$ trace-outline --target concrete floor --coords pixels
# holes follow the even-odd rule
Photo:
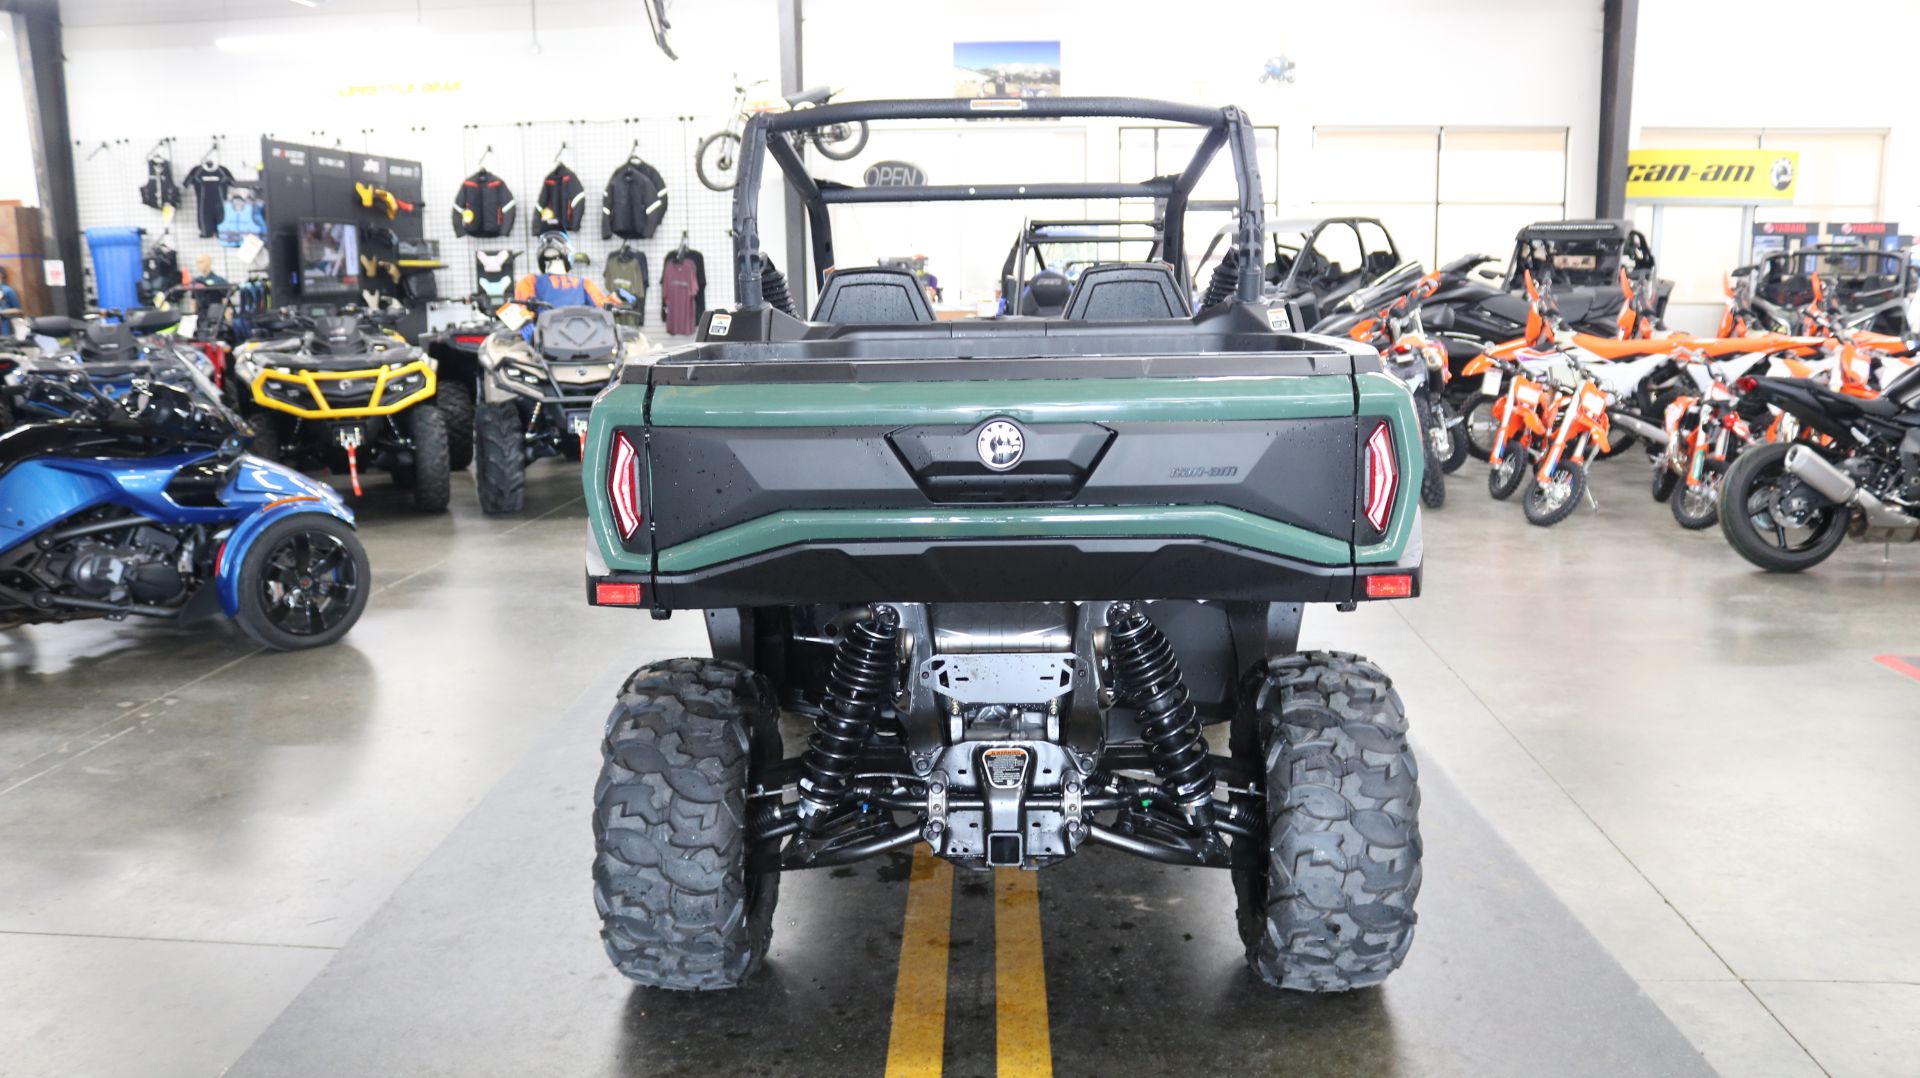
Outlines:
[[[452,515],[422,519],[377,486],[361,509],[379,590],[366,617],[341,646],[293,656],[257,654],[228,625],[74,624],[0,634],[0,1076],[279,1073],[525,1073],[567,1070],[594,1073],[870,1073],[881,1068],[908,888],[904,862],[790,877],[765,982],[732,997],[668,997],[629,990],[599,959],[582,868],[596,716],[626,668],[703,646],[696,618],[660,622],[578,603],[581,512],[573,469],[539,464],[524,518],[485,519],[459,486]],[[1715,532],[1684,533],[1645,495],[1642,471],[1619,461],[1595,476],[1602,509],[1544,531],[1484,495],[1477,466],[1457,476],[1448,508],[1429,516],[1427,597],[1308,619],[1308,642],[1368,652],[1399,680],[1429,776],[1429,876],[1414,956],[1384,991],[1311,1006],[1266,994],[1234,965],[1227,881],[1094,854],[1038,877],[1053,1066],[1063,1073],[1162,1073],[1177,1059],[1214,1069],[1473,1074],[1690,1073],[1703,1059],[1727,1075],[1911,1075],[1920,1052],[1920,936],[1906,898],[1920,890],[1920,861],[1907,856],[1920,795],[1903,766],[1920,759],[1920,683],[1873,657],[1920,654],[1920,551],[1851,546],[1813,575],[1776,579],[1748,571]],[[994,1070],[996,896],[981,877],[955,883],[944,1058],[954,1075]],[[770,1024],[809,1033],[802,1060],[747,1045],[745,1033]],[[1163,1009],[1163,1028],[1131,1020],[1146,1005]]]

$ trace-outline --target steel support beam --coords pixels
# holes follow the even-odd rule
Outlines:
[[[63,260],[67,276],[66,288],[48,290],[57,314],[73,314],[85,309],[85,299],[74,165],[64,74],[64,61],[58,5],[52,0],[3,0],[0,10],[19,16],[13,20],[32,159],[34,163],[46,257]]]
[[[1631,132],[1631,104],[1637,31],[1639,0],[1604,0],[1602,54],[1598,127],[1598,144],[1595,198],[1595,217],[1616,218],[1625,215],[1624,192],[1628,145]]]
[[[804,199],[792,184],[784,184],[785,256],[780,267],[786,277],[796,310],[803,319],[811,309],[810,274],[808,270],[807,216]],[[778,9],[780,44],[780,82],[783,94],[795,94],[804,90],[802,11],[802,0],[779,0]],[[802,146],[798,151],[803,162],[806,155]],[[786,138],[784,134],[773,134],[772,138]]]

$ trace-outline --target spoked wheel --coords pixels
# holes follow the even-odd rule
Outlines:
[[[1426,433],[1421,489],[1421,503],[1428,508],[1436,509],[1444,505],[1446,492],[1445,487],[1445,475],[1435,442],[1435,431],[1442,429],[1434,413],[1435,403],[1427,398],[1424,393],[1416,396],[1417,413],[1423,429]]]
[[[831,124],[813,130],[812,137],[815,145],[822,155],[837,161],[850,160],[865,149],[870,135],[868,124],[863,121],[852,124],[843,123]]]
[[[1731,546],[1748,561],[1769,572],[1794,572],[1810,568],[1825,560],[1844,541],[1852,509],[1828,502],[1785,469],[1784,460],[1791,446],[1783,442],[1755,446],[1737,457],[1722,481],[1720,524]]]
[[[695,155],[696,172],[702,184],[714,191],[727,191],[735,187],[740,145],[740,137],[729,130],[710,134],[698,144]]]
[[[1668,503],[1675,520],[1684,528],[1691,530],[1701,530],[1710,527],[1719,521],[1717,482],[1703,481],[1695,484],[1675,486]]]
[[[1495,500],[1506,500],[1522,486],[1531,466],[1530,456],[1523,442],[1508,446],[1501,461],[1491,467],[1488,481],[1489,493]]]
[[[294,650],[332,643],[349,630],[365,608],[371,584],[367,556],[352,528],[336,518],[316,512],[298,512],[271,525],[255,540],[240,571],[237,621],[252,639],[273,650]]]
[[[1543,483],[1537,479],[1527,492],[1523,506],[1527,520],[1532,524],[1544,527],[1551,526],[1564,520],[1575,511],[1586,488],[1585,468],[1577,462],[1563,461],[1557,466],[1553,475]]]
[[[1499,424],[1492,411],[1494,399],[1483,395],[1470,399],[1462,428],[1467,452],[1476,459],[1489,460],[1497,435]]]

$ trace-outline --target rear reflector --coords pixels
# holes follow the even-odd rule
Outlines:
[[[1374,531],[1384,531],[1391,512],[1397,481],[1397,472],[1389,423],[1381,422],[1366,441],[1367,483],[1364,515]]]
[[[1413,580],[1410,574],[1394,574],[1390,575],[1374,575],[1366,577],[1366,594],[1369,599],[1380,599],[1410,597],[1413,593]]]
[[[641,517],[637,502],[637,449],[626,433],[615,433],[613,440],[612,460],[608,479],[610,500],[613,506],[620,535],[623,540],[630,539],[640,527]]]
[[[639,606],[642,600],[642,586],[635,583],[623,583],[597,582],[595,586],[595,604],[611,606]]]
[[[477,345],[483,343],[486,338],[482,335],[458,335],[454,339],[457,343],[469,345]]]

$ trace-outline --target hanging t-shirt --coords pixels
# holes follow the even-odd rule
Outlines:
[[[209,161],[194,167],[183,179],[184,185],[195,191],[197,219],[200,235],[204,238],[215,237],[223,215],[226,196],[236,177],[224,166]]]
[[[698,253],[689,251],[676,251],[669,254],[664,261],[661,273],[661,294],[667,333],[674,335],[690,335],[695,332],[704,303],[703,296],[703,268],[690,256]]]
[[[645,300],[650,281],[647,261],[645,253],[629,247],[622,247],[607,257],[603,279],[609,294],[620,296],[631,306],[619,310],[615,314],[627,316],[621,320],[626,324],[643,325],[645,320]]]

